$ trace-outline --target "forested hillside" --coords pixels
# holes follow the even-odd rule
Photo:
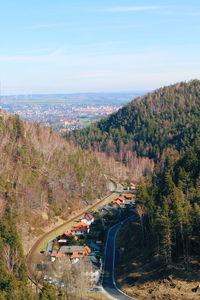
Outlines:
[[[199,233],[200,223],[200,81],[195,80],[188,83],[182,83],[157,90],[153,93],[132,102],[117,113],[89,130],[99,130],[100,126],[107,126],[105,138],[111,137],[116,146],[119,139],[114,139],[115,124],[119,124],[121,115],[123,127],[122,132],[125,128],[127,140],[123,142],[137,152],[138,156],[148,156],[154,159],[155,163],[153,175],[147,176],[140,180],[138,188],[136,211],[137,217],[136,221],[126,226],[121,235],[120,245],[125,245],[125,250],[121,264],[118,270],[119,282],[124,291],[134,295],[139,289],[141,298],[146,296],[148,300],[149,291],[160,299],[182,299],[184,288],[187,294],[184,299],[192,299],[193,294],[192,289],[198,282],[200,274],[199,254],[200,244]],[[78,141],[82,138],[86,139],[87,135],[83,132],[74,134]],[[136,110],[139,116],[136,121]],[[129,115],[129,119],[123,116]],[[101,142],[97,145],[103,146]],[[94,140],[93,136],[90,141]]]
[[[39,125],[21,121],[18,116],[8,114],[2,111],[0,113],[0,218],[0,248],[1,252],[0,267],[0,299],[31,299],[27,287],[27,278],[21,243],[21,237],[24,243],[29,236],[29,239],[39,232],[45,224],[55,216],[68,217],[73,210],[81,208],[90,203],[98,197],[106,192],[104,174],[102,168],[96,158],[91,154],[80,149],[67,142],[50,129],[39,126]],[[17,235],[20,229],[21,236]]]
[[[132,296],[137,295],[139,299],[171,299],[175,300],[182,299],[188,300],[193,299],[199,299],[199,293],[194,294],[194,288],[199,285],[200,267],[199,260],[200,238],[200,147],[200,140],[197,139],[193,146],[189,147],[179,159],[174,155],[167,156],[162,162],[156,165],[154,173],[152,177],[145,178],[140,184],[138,189],[136,210],[137,216],[136,220],[131,224],[127,224],[121,231],[118,248],[120,249],[122,244],[125,250],[117,271],[120,286],[124,291]]]
[[[194,80],[188,83],[183,82],[170,86],[159,89],[142,97],[137,98],[117,112],[102,120],[82,130],[73,132],[68,134],[67,138],[71,138],[85,149],[89,148],[99,151],[103,151],[112,156],[121,153],[126,164],[127,158],[126,151],[136,152],[138,156],[152,158],[157,161],[162,157],[163,153],[169,150],[169,148],[179,151],[187,148],[200,134],[200,81]]]
[[[140,257],[147,252],[148,260],[167,266],[181,262],[186,270],[192,266],[192,261],[197,261],[200,247],[199,231],[200,223],[200,81],[195,80],[188,83],[181,83],[160,89],[143,97],[137,98],[114,114],[103,120],[82,130],[70,133],[67,137],[80,146],[75,145],[63,139],[50,129],[19,120],[18,116],[0,112],[0,246],[1,253],[0,266],[0,299],[31,299],[27,286],[27,278],[20,238],[17,233],[20,229],[23,237],[32,236],[49,220],[55,216],[68,217],[73,210],[83,207],[106,192],[106,183],[105,174],[114,175],[119,179],[128,178],[141,178],[137,196],[138,236],[137,240]],[[130,242],[133,236],[137,235],[130,227],[125,235],[127,243],[127,257],[134,256],[135,250],[131,253],[131,247],[136,244]],[[195,267],[200,270],[198,262]]]
[[[169,275],[178,280],[175,285],[171,281],[171,286],[175,287],[177,283],[184,286],[179,276],[187,281],[192,278],[196,282],[200,273],[199,257],[200,241],[199,237],[200,219],[200,81],[194,80],[187,83],[183,82],[159,89],[143,97],[137,98],[114,114],[105,119],[82,130],[70,133],[67,137],[72,139],[86,149],[92,149],[98,152],[104,152],[109,156],[121,161],[126,165],[130,165],[130,153],[135,153],[138,158],[144,158],[153,159],[155,163],[153,174],[141,179],[138,189],[136,210],[137,216],[136,222],[127,226],[122,234],[119,249],[122,245],[126,245],[121,267],[118,271],[122,288],[131,295],[138,291],[138,287],[144,290],[145,288],[143,284],[148,283],[152,294],[156,288],[153,282],[159,283],[161,279]],[[180,293],[177,287],[172,297],[164,295],[162,299],[179,299]],[[162,290],[168,291],[162,286],[157,295],[162,295]],[[196,275],[192,274],[195,269]],[[191,289],[186,291],[190,293]]]
[[[101,167],[93,155],[80,149],[65,141],[50,129],[19,120],[18,116],[14,116],[1,113],[0,122],[0,184],[1,214],[5,205],[8,195],[12,195],[13,203],[23,217],[26,215],[26,211],[33,210],[46,212],[49,216],[66,212],[66,207],[70,210],[77,208],[83,204],[83,201],[90,202],[99,195],[104,187],[105,182]]]
[[[158,254],[162,258],[167,265],[181,256],[187,269],[189,266],[190,256],[199,254],[200,244],[199,234],[200,226],[200,140],[197,140],[194,146],[188,148],[182,157],[176,161],[176,157],[166,157],[165,162],[156,167],[152,180],[147,181],[140,185],[138,197],[139,205],[138,203],[143,231],[143,245],[147,245],[153,249],[154,255]]]

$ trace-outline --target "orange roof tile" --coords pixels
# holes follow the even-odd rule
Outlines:
[[[127,194],[126,193],[125,198],[132,198],[134,196],[131,194]]]
[[[79,223],[73,225],[72,227],[76,228],[77,227],[89,227],[88,224],[87,224],[83,222],[79,222]]]
[[[117,196],[112,199],[116,200],[124,200],[124,197],[122,196]]]
[[[91,249],[87,246],[86,247],[86,251],[85,251],[87,255],[90,253],[91,253]]]
[[[88,229],[89,228],[88,224],[81,222],[79,223],[78,223],[72,226],[72,230],[76,230],[75,231],[79,230],[83,231],[82,230],[84,231]]]

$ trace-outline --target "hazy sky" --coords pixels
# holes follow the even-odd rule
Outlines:
[[[0,14],[0,77],[3,94],[31,93],[55,93],[107,91],[122,91],[154,89],[161,86],[179,81],[200,78],[200,0],[194,0],[135,0],[47,0],[11,0],[1,1]]]

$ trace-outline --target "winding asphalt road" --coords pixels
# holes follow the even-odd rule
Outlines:
[[[136,298],[133,298],[127,295],[118,289],[116,285],[114,277],[115,259],[116,254],[115,247],[115,243],[116,235],[121,226],[125,224],[130,221],[133,221],[135,218],[135,216],[130,216],[132,217],[129,217],[123,221],[111,227],[108,231],[107,239],[106,244],[105,250],[104,271],[102,286],[107,293],[115,299],[126,300],[132,299],[137,300]]]

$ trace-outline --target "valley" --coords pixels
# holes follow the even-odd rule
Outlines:
[[[112,294],[115,289],[114,276],[114,268],[117,287],[129,296],[138,299],[198,299],[198,276],[200,268],[199,255],[200,190],[199,186],[200,168],[200,110],[200,81],[194,80],[187,83],[183,82],[167,87],[162,88],[134,100],[106,118],[83,129],[72,131],[64,137],[59,136],[54,130],[39,125],[20,120],[18,116],[1,110],[0,119],[0,199],[1,207],[0,234],[0,246],[3,252],[0,262],[2,267],[0,296],[6,300],[12,293],[17,300],[36,299],[81,299],[103,299],[110,295],[100,293],[102,287],[88,282],[89,274],[98,275],[104,288]],[[81,262],[85,260],[89,267],[91,257],[99,267],[95,271],[87,270]],[[106,238],[113,240],[107,250]],[[133,215],[135,216],[127,224],[123,221]],[[115,291],[117,300],[122,294]],[[89,224],[88,218],[92,216],[94,220]],[[116,267],[110,262],[116,259]],[[31,285],[28,276],[35,284]],[[28,254],[26,261],[23,253]]]
[[[105,243],[106,233],[105,228],[114,224],[120,220],[126,218],[130,213],[133,214],[134,206],[128,203],[135,197],[132,193],[127,194],[124,190],[123,194],[113,193],[77,214],[72,218],[60,226],[56,227],[52,230],[43,236],[36,242],[27,255],[27,262],[30,280],[37,286],[41,286],[44,281],[48,281],[55,286],[58,285],[62,286],[70,299],[72,299],[81,293],[87,297],[91,297],[91,292],[94,289],[103,291],[101,284],[103,279],[104,283],[103,275],[106,271],[102,269],[102,255],[105,251]],[[66,279],[61,273],[65,274],[66,270],[70,270],[71,274],[76,271],[76,269],[72,270],[74,265],[77,269],[77,264],[82,275],[79,280],[83,282],[84,289],[80,286],[72,288],[76,281],[70,281],[72,291],[66,290],[65,286],[69,284],[69,278],[67,282]],[[70,229],[78,225],[77,221],[87,222],[83,217],[89,210],[90,216],[94,215],[94,218],[91,223],[91,231],[85,232],[74,234]],[[89,271],[93,265],[94,271],[91,271],[95,279],[84,278],[84,274],[88,268]],[[122,198],[125,194],[124,199],[126,199],[127,204],[116,204],[116,198]],[[69,260],[69,254],[65,256],[62,249],[66,248],[65,251],[73,252]],[[85,255],[80,253],[78,257],[76,251],[85,251],[84,248],[88,251]],[[56,245],[62,242],[62,245],[59,251]],[[104,299],[104,297],[99,291],[99,299]],[[99,261],[94,263],[93,258],[97,259],[99,256]],[[90,239],[97,239],[98,245]],[[72,239],[68,240],[71,233]],[[75,248],[80,250],[70,250]],[[63,271],[60,270],[62,265]],[[96,283],[98,287],[94,287]],[[87,240],[83,239],[84,236]],[[119,224],[122,224],[121,220]],[[80,241],[79,237],[82,237]],[[99,228],[98,230],[94,228]],[[66,245],[71,245],[67,247]]]
[[[0,211],[0,300],[200,300],[200,41],[199,37],[200,19],[200,2],[196,0],[167,1],[149,0],[107,0],[95,1],[89,0],[21,1],[1,1],[0,20]]]

